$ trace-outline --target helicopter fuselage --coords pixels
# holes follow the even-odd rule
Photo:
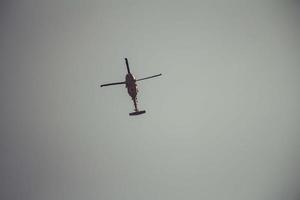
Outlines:
[[[128,73],[125,78],[125,82],[128,93],[134,101],[135,98],[136,100],[136,98],[138,91],[135,77],[130,73]]]

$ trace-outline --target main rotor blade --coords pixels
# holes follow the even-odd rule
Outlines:
[[[102,84],[101,87],[106,86],[114,85],[125,84],[125,82],[116,82],[114,83]]]
[[[155,75],[143,78],[135,80],[138,81],[144,80],[148,79],[160,76],[163,74],[158,74],[156,75]]]
[[[126,65],[128,73],[130,74],[130,70],[128,60],[129,59],[125,58]]]

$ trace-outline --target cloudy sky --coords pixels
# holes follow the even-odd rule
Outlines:
[[[0,4],[0,93],[0,199],[21,200],[132,200],[136,199],[151,200],[180,200],[184,199],[227,200],[295,200],[300,186],[298,177],[300,164],[299,152],[300,142],[300,80],[299,1],[259,0],[174,1],[166,0],[141,1],[129,0],[89,0],[85,1],[73,0],[33,1],[2,0]],[[128,57],[131,69],[137,78],[162,72],[162,77],[139,83],[139,107],[148,111],[145,115],[129,118],[128,113],[133,111],[133,106],[124,86],[100,88],[99,84],[114,81],[123,81],[126,73],[124,57]]]

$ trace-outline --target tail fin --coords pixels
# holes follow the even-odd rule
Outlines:
[[[129,59],[125,58],[126,65],[128,73],[130,74],[130,70],[128,60]]]

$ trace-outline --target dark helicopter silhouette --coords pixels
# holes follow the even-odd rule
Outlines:
[[[143,110],[139,110],[137,106],[137,96],[138,90],[136,82],[160,76],[163,74],[159,74],[143,78],[139,79],[135,79],[135,78],[131,72],[129,67],[128,60],[126,57],[125,60],[127,69],[127,73],[128,72],[125,78],[125,81],[121,82],[117,82],[105,84],[102,84],[101,87],[115,85],[125,84],[125,85],[127,89],[128,93],[132,99],[134,104],[134,112],[128,114],[131,115],[138,115],[143,114],[147,111]]]

